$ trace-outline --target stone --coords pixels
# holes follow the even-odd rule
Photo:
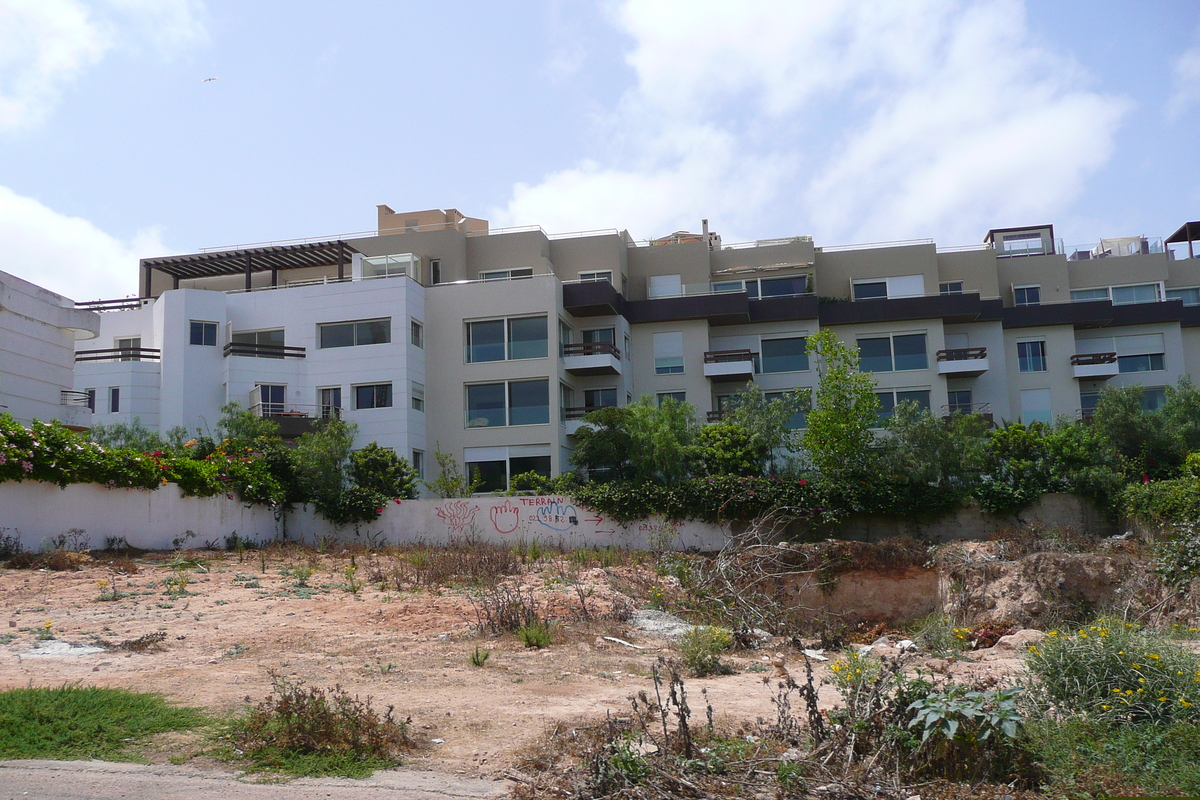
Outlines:
[[[1020,652],[1025,651],[1030,647],[1039,643],[1046,638],[1046,634],[1042,631],[1034,629],[1024,629],[1009,635],[1001,637],[997,642],[994,649],[999,650]]]

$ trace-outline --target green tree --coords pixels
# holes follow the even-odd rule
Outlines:
[[[1145,473],[1153,478],[1169,478],[1178,473],[1186,455],[1186,446],[1177,432],[1166,424],[1170,418],[1164,411],[1148,411],[1143,408],[1143,388],[1137,385],[1119,388],[1107,388],[1102,392],[1090,422],[1100,435],[1120,456],[1125,466],[1125,478],[1135,480]],[[1173,416],[1181,417],[1189,403],[1177,402]],[[1187,420],[1175,419],[1176,424],[1183,424]]]
[[[477,475],[468,480],[464,475],[460,466],[451,453],[442,452],[439,448],[435,453],[435,460],[438,466],[438,475],[433,481],[423,481],[424,485],[432,492],[442,498],[453,498],[470,497],[478,488],[483,480]]]
[[[611,407],[598,409],[588,413],[584,418],[586,424],[581,426],[576,434],[576,445],[570,456],[570,461],[573,466],[587,471],[589,480],[598,481],[625,480],[633,476],[631,453],[633,448],[633,439],[629,429],[630,407]]]
[[[167,449],[167,444],[162,437],[142,424],[139,417],[134,417],[131,423],[95,423],[87,433],[90,440],[106,448],[129,448],[144,453]]]
[[[855,348],[839,340],[831,330],[823,330],[807,338],[807,351],[814,356],[818,378],[813,410],[809,412],[803,441],[813,465],[824,477],[835,480],[865,475],[870,462],[874,438],[871,428],[877,425],[878,398],[874,394],[875,381],[870,374],[859,371],[859,354]]]
[[[776,472],[789,454],[799,449],[801,438],[797,432],[789,428],[789,423],[794,415],[811,407],[811,393],[807,390],[795,390],[784,393],[782,397],[768,400],[756,384],[749,384],[744,390],[728,400],[729,411],[722,420],[739,425],[748,433],[752,447],[762,452],[763,456],[760,473],[769,465]]]
[[[980,415],[954,414],[948,424],[911,401],[899,404],[885,426],[888,434],[883,440],[880,455],[880,468],[889,481],[941,487],[965,488],[976,481],[982,469],[987,447],[988,422]]]
[[[630,460],[634,478],[638,480],[655,480],[672,485],[688,475],[688,455],[699,427],[693,407],[687,403],[666,397],[657,408],[647,395],[628,407],[627,428],[631,439]]]
[[[708,476],[733,475],[748,477],[761,476],[770,451],[755,442],[755,438],[745,426],[731,421],[723,421],[705,426],[698,433],[691,457],[693,474]]]
[[[231,401],[221,406],[221,416],[216,427],[215,436],[219,441],[226,439],[251,444],[262,438],[280,438],[280,429],[278,423],[254,413],[251,409],[244,409],[238,401]]]
[[[344,513],[345,495],[352,484],[350,476],[352,445],[358,427],[335,417],[322,422],[316,429],[297,438],[294,449],[297,482],[305,499],[313,503],[321,514],[332,521],[338,522],[349,521]]]
[[[411,499],[416,496],[417,477],[414,470],[407,460],[399,456],[392,450],[381,447],[374,441],[350,454],[350,475],[355,485],[375,492],[383,498]]]

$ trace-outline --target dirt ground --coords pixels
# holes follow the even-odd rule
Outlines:
[[[672,643],[602,617],[628,598],[619,588],[657,581],[648,567],[579,568],[563,581],[563,563],[537,565],[521,578],[560,622],[550,648],[528,650],[514,636],[490,637],[476,633],[477,615],[466,591],[396,591],[366,583],[367,566],[361,560],[356,593],[346,583],[347,554],[324,556],[276,553],[264,562],[258,553],[189,553],[207,566],[187,570],[188,584],[172,596],[163,582],[180,575],[168,563],[173,554],[145,554],[135,559],[136,574],[121,574],[122,565],[90,560],[74,571],[0,569],[0,688],[60,685],[67,682],[158,692],[175,701],[223,713],[263,700],[271,688],[270,671],[320,687],[339,686],[410,718],[425,744],[407,767],[475,777],[501,777],[523,748],[551,722],[628,711],[630,695],[654,688],[649,674],[658,656],[673,654]],[[774,717],[763,653],[792,650],[776,641],[760,652],[744,651],[724,657],[737,674],[686,682],[694,709],[703,709],[703,688],[719,719],[739,723]],[[949,667],[959,679],[967,674],[1004,676],[1020,668],[1013,652],[982,651]],[[147,652],[129,652],[98,647],[163,633],[161,644]],[[477,646],[491,652],[484,668],[472,666],[469,658]],[[302,587],[292,569],[306,565],[316,570]],[[823,705],[836,705],[837,693],[826,684],[820,694]],[[160,761],[183,750],[166,748],[150,757]],[[947,663],[929,659],[926,666],[944,671]],[[604,636],[621,638],[641,649],[605,640]],[[581,619],[584,602],[593,620]],[[827,675],[827,664],[818,667],[817,677]]]

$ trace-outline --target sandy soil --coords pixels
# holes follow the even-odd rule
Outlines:
[[[383,707],[394,704],[428,743],[409,766],[477,777],[499,777],[520,751],[552,721],[628,711],[630,694],[654,688],[649,673],[658,656],[672,654],[671,644],[614,621],[581,620],[577,579],[593,616],[600,616],[624,597],[613,587],[628,582],[630,566],[615,570],[585,569],[562,581],[562,566],[543,566],[521,579],[562,621],[552,647],[542,650],[525,649],[514,637],[489,638],[475,633],[476,612],[464,591],[383,591],[369,584],[354,594],[344,585],[348,556],[274,555],[263,570],[259,554],[194,553],[207,563],[207,571],[191,569],[185,596],[168,596],[163,582],[177,575],[166,562],[171,555],[149,554],[136,559],[137,574],[118,574],[111,565],[90,561],[77,571],[0,569],[0,689],[74,682],[158,692],[178,702],[224,713],[264,699],[271,687],[268,670],[321,687],[338,685]],[[747,652],[725,657],[738,674],[686,682],[694,710],[704,708],[700,690],[705,688],[718,718],[740,723],[774,716],[760,653]],[[975,663],[950,664],[951,670],[1004,675],[1019,667],[1012,653],[983,653]],[[79,647],[130,640],[160,632],[165,635],[158,651],[144,653]],[[314,566],[305,591],[284,571],[301,564]],[[484,668],[472,667],[468,658],[477,645],[492,653]],[[821,702],[832,707],[838,697],[829,685],[821,687]],[[644,650],[604,641],[605,634],[620,637]],[[98,597],[114,589],[125,596],[99,602]],[[54,640],[38,640],[48,621]],[[946,662],[930,661],[929,666],[944,671]],[[787,649],[775,642],[770,651]]]

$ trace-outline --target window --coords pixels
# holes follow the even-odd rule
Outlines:
[[[807,294],[807,278],[803,275],[789,277],[760,280],[757,296],[762,298],[775,297],[783,297]],[[747,281],[747,289],[749,293],[752,281]],[[750,299],[755,299],[755,294],[751,294]]]
[[[1017,349],[1019,369],[1020,373],[1042,372],[1047,370],[1045,347],[1045,342],[1041,340],[1017,342]]]
[[[681,275],[677,274],[666,275],[650,276],[648,280],[648,297],[653,298],[677,296],[683,295],[681,279]]]
[[[424,343],[423,334],[423,326],[418,320],[412,320],[410,324],[410,338],[412,345],[418,348],[423,348]]]
[[[861,339],[857,341],[860,353],[860,370],[864,372],[885,372],[924,369],[928,369],[928,359],[925,333],[887,336],[879,338]]]
[[[656,403],[660,408],[666,400],[672,400],[681,404],[686,402],[686,391],[676,391],[674,392],[660,392],[656,394]]]
[[[547,357],[548,351],[548,328],[546,316],[524,318],[491,320],[466,323],[466,363],[477,363]]]
[[[120,387],[111,387],[109,390],[109,413],[118,413],[120,410]]]
[[[430,281],[431,285],[436,285],[441,282],[440,265],[440,259],[430,259],[429,263],[430,275]]]
[[[527,381],[515,381],[486,384],[467,385],[466,389],[467,401],[466,424],[468,428],[542,424],[549,423],[549,381],[545,379]]]
[[[1162,387],[1150,387],[1143,390],[1141,398],[1141,406],[1144,411],[1156,411],[1162,408],[1166,400],[1165,389]]]
[[[1158,283],[1149,283],[1140,285],[1120,286],[1111,287],[1113,305],[1151,302],[1156,302],[1160,299]]]
[[[1034,286],[1017,286],[1013,288],[1014,294],[1014,302],[1016,306],[1040,305],[1040,286]]]
[[[353,387],[355,398],[355,409],[391,408],[393,404],[392,389],[392,383],[358,385]]]
[[[854,300],[862,300],[920,296],[924,294],[924,277],[920,275],[890,277],[881,279],[871,279],[852,282]]]
[[[1019,233],[1002,235],[1002,250],[1006,253],[1016,253],[1021,254],[1040,253],[1044,251],[1041,233],[1037,232]]]
[[[877,410],[878,427],[882,427],[893,414],[896,406],[908,402],[915,403],[921,410],[930,411],[930,390],[899,390],[894,391],[875,392],[879,402],[879,406]]]
[[[424,412],[425,408],[424,403],[424,385],[416,382],[412,382],[411,387],[411,408],[415,411]]]
[[[190,323],[190,345],[212,346],[216,347],[217,333],[217,323],[191,320]]]
[[[551,465],[551,457],[544,453],[545,447],[537,446],[514,446],[510,447],[494,447],[466,448],[464,452],[464,461],[470,482],[480,481],[477,491],[481,493],[506,491],[512,477],[530,472],[534,472],[544,477],[550,477]]]
[[[93,389],[86,389],[85,391],[87,399],[86,402],[87,407],[94,413],[96,410],[96,389],[92,388]]]
[[[283,329],[249,332],[234,332],[231,336],[231,343],[249,346],[242,350],[235,354],[254,357],[283,359],[283,352],[273,352],[273,348],[282,348],[285,343],[284,333]]]
[[[406,254],[397,254],[373,257],[367,257],[363,259],[363,275],[368,278],[377,277],[394,277],[407,275],[420,283],[421,277],[421,261],[419,256],[410,253]]]
[[[1098,289],[1092,289],[1072,290],[1070,296],[1072,302],[1076,302],[1102,300],[1109,300],[1109,292],[1107,288],[1102,288]]]
[[[1021,421],[1027,425],[1037,421],[1047,424],[1052,423],[1052,412],[1050,390],[1046,389],[1033,389],[1020,391],[1021,413]]]
[[[571,344],[573,340],[573,328],[567,323],[560,319],[558,323],[559,331],[559,342],[560,346],[559,353],[561,357],[565,355],[565,346]]]
[[[1166,295],[1168,299],[1179,299],[1183,301],[1183,305],[1188,306],[1200,305],[1200,288],[1187,288],[1183,289],[1166,289]]]
[[[116,348],[123,351],[135,351],[141,348],[141,337],[128,337],[126,338],[117,338],[115,341]],[[141,361],[140,353],[133,352],[123,352],[120,357],[120,361]]]
[[[319,332],[319,345],[321,349],[389,343],[391,339],[390,318],[381,319],[322,324],[318,326]]]
[[[763,373],[775,373],[805,371],[809,369],[808,356],[806,350],[806,337],[793,337],[789,338],[762,339],[760,343],[761,357],[761,368]]]
[[[963,281],[952,281],[939,283],[939,295],[957,295],[963,293]]]
[[[616,407],[617,403],[617,391],[615,387],[613,388],[589,389],[584,391],[584,405],[589,408],[612,407]]]
[[[533,275],[533,267],[526,267],[524,268],[517,268],[479,272],[480,280],[489,281],[499,281],[531,278]]]
[[[811,405],[811,391],[794,389],[789,392],[766,392],[763,396],[768,402],[787,399],[789,395],[795,394],[800,395],[800,406],[788,419],[785,423],[785,427],[790,430],[801,430],[806,428],[806,421],[807,411]]]
[[[632,348],[631,347],[631,339],[629,335],[625,333],[624,338],[624,356],[625,360],[630,360]]]
[[[579,272],[579,280],[582,282],[607,282],[612,283],[613,272],[611,270],[607,271]]]
[[[1101,396],[1099,391],[1086,391],[1080,390],[1081,415],[1085,420],[1092,416]]]
[[[1165,369],[1164,362],[1164,354],[1160,353],[1153,354],[1129,355],[1118,356],[1117,360],[1119,373],[1127,373],[1149,371],[1160,371]]]
[[[582,333],[584,343],[606,343],[611,345],[615,345],[615,332],[614,328],[603,328],[601,329],[584,330]]]
[[[949,414],[969,414],[973,413],[973,398],[971,390],[948,391],[948,404],[947,409]]]
[[[684,348],[682,332],[653,333],[653,351],[655,362],[655,374],[659,375],[672,374],[682,374],[684,370]]]
[[[342,406],[342,392],[341,387],[329,387],[319,389],[319,394],[320,414],[322,419],[335,418],[339,418]]]
[[[425,454],[423,451],[413,449],[412,452],[412,466],[418,478],[424,479],[425,475],[425,462],[424,458]]]
[[[257,386],[259,398],[260,416],[280,415],[284,412],[286,399],[286,385],[261,384]]]
[[[885,281],[877,281],[873,282],[861,282],[853,284],[853,299],[857,301],[859,300],[878,299],[886,299],[888,295],[887,290],[887,285]]]

